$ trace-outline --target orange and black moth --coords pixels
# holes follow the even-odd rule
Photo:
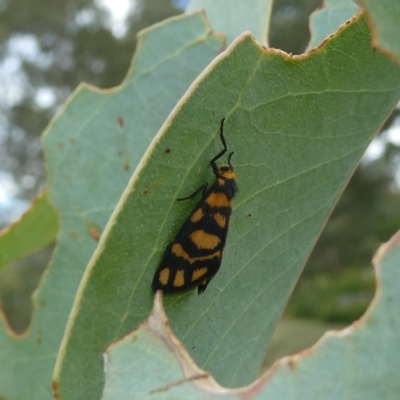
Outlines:
[[[162,290],[166,294],[179,293],[197,287],[199,294],[205,291],[210,281],[218,271],[220,267],[228,230],[229,221],[231,214],[234,196],[237,191],[236,178],[234,170],[230,162],[233,152],[228,155],[228,163],[218,167],[216,163],[227,151],[227,147],[223,132],[224,118],[220,127],[220,138],[224,148],[210,162],[214,174],[216,179],[210,187],[206,183],[189,196],[178,199],[179,201],[191,199],[202,193],[201,199],[179,230],[174,239],[167,247],[160,264],[153,278],[152,291]]]

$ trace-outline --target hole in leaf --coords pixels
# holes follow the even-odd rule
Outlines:
[[[50,259],[54,245],[50,245],[26,257],[22,258],[10,265],[0,273],[0,302],[1,308],[9,326],[17,334],[23,334],[29,326],[32,316],[32,294],[39,284],[42,275]]]

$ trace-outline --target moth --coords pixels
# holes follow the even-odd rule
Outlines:
[[[237,191],[236,176],[231,162],[232,152],[228,155],[228,163],[218,167],[216,163],[228,150],[223,133],[224,119],[222,119],[220,127],[220,139],[224,148],[209,162],[215,176],[215,180],[209,188],[207,182],[189,196],[177,200],[179,201],[188,200],[195,197],[201,192],[201,199],[181,227],[172,242],[167,246],[161,262],[155,273],[152,284],[152,291],[162,290],[166,294],[180,293],[198,287],[198,294],[203,293],[212,279],[219,270],[226,240],[233,203],[233,199]]]

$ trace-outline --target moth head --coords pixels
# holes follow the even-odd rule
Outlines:
[[[230,179],[235,180],[236,178],[236,176],[232,166],[228,164],[223,164],[225,165],[221,165],[218,169],[218,178],[226,179]]]

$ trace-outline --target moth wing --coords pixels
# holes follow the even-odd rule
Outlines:
[[[199,294],[204,292],[209,282],[219,269],[228,229],[229,220],[231,209],[220,210],[210,213],[204,206],[203,200],[200,202],[184,223],[178,232],[175,238],[167,247],[162,260],[154,276],[152,286],[153,291],[161,290],[165,293],[177,293],[186,291],[197,286]]]

